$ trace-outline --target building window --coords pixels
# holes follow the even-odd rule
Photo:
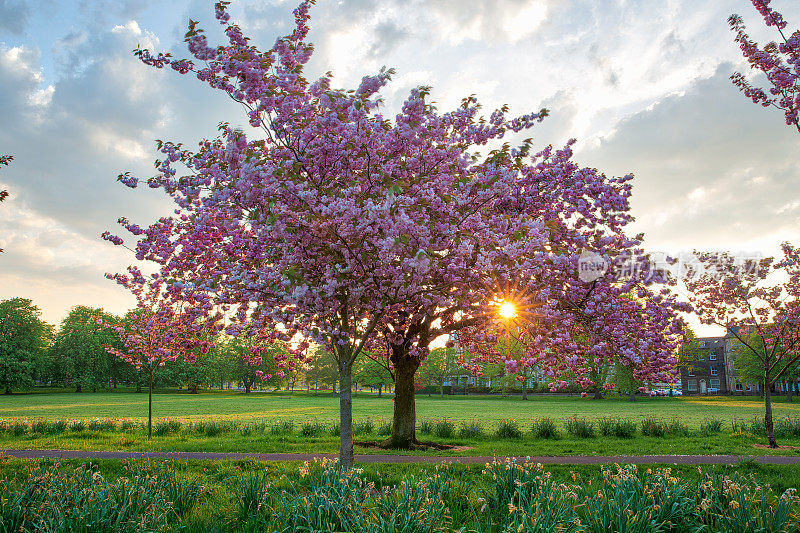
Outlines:
[[[714,361],[717,359],[717,355],[716,354],[712,352],[709,356],[709,360]]]
[[[706,347],[706,341],[699,341],[699,346],[702,347]]]
[[[743,389],[743,384],[741,383],[736,383],[735,387],[737,391],[742,391]]]
[[[711,376],[719,374],[718,373],[718,369],[714,367],[711,367],[710,372]]]
[[[695,380],[688,380],[688,390],[692,392],[696,392],[697,390],[697,381]]]
[[[688,376],[695,376],[694,369],[688,369]]]
[[[718,379],[712,379],[711,382],[711,388],[714,389],[719,390],[720,386],[720,380]]]

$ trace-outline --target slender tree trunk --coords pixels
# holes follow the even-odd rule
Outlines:
[[[12,391],[10,387],[8,385],[5,390],[5,395],[11,395],[12,393]]]
[[[523,376],[524,380],[522,382],[522,400],[525,401],[528,399],[527,394],[528,391],[527,388],[528,377],[526,372]]]
[[[764,391],[765,413],[764,421],[769,447],[774,448],[778,447],[774,435],[774,431],[771,400],[770,382],[767,371],[765,369],[764,384]]]
[[[245,390],[246,394],[249,394],[251,389],[251,385],[249,383],[245,383]]]
[[[629,392],[629,399],[631,402],[635,402],[636,400],[635,392]]]
[[[392,345],[392,362],[395,369],[395,391],[393,411],[392,434],[386,443],[387,447],[405,449],[412,447],[416,442],[415,427],[416,423],[415,402],[414,377],[419,364],[418,359],[410,357],[403,345]]]
[[[339,364],[340,400],[340,464],[344,469],[348,469],[352,468],[354,461],[354,455],[352,425],[352,386],[351,377],[352,365],[346,360],[349,356],[349,353],[341,359]]]
[[[791,382],[785,382],[786,384],[786,401],[790,403],[792,402],[792,398],[793,388],[794,384]]]
[[[440,398],[443,399],[444,393],[443,394],[444,388],[444,384],[443,386],[444,379],[440,380]]]
[[[378,398],[381,398],[382,396],[382,385],[379,385],[378,388]]]
[[[153,371],[151,370],[149,374],[149,383],[148,406],[148,439],[152,439],[152,403],[153,381]]]
[[[79,383],[77,386],[76,384],[76,393],[82,393],[82,387]]]
[[[595,384],[594,391],[593,399],[599,400],[602,399],[602,393],[600,387]]]

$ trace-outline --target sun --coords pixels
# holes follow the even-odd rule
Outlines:
[[[517,312],[516,307],[513,302],[507,300],[503,300],[499,305],[498,313],[501,317],[505,319],[509,319],[513,318],[517,316]]]

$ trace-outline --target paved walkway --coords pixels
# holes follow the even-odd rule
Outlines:
[[[30,450],[10,449],[0,451],[0,456],[5,455],[17,458],[29,459],[52,458],[79,459],[118,459],[139,458],[185,460],[244,460],[267,461],[302,461],[325,458],[336,459],[336,454],[243,453],[207,452],[133,452],[66,450]],[[551,464],[590,464],[631,463],[644,464],[653,463],[698,465],[703,464],[733,464],[743,460],[753,460],[762,464],[795,465],[800,463],[800,456],[746,456],[724,455],[623,455],[621,456],[555,456],[513,457],[509,459],[519,462],[527,460],[534,463]],[[482,464],[496,460],[505,461],[508,457],[466,456],[379,455],[355,455],[355,461],[361,463],[437,463]]]

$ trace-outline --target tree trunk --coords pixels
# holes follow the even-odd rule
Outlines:
[[[11,387],[7,386],[4,394],[7,395],[11,395],[12,393]]]
[[[630,392],[629,395],[629,399],[631,402],[635,402],[636,400],[635,392]]]
[[[440,380],[440,398],[443,399],[444,393],[443,395],[444,388],[444,384],[443,386],[444,379]]]
[[[527,384],[528,380],[527,373],[523,375],[524,380],[522,382],[522,400],[525,401],[528,399],[527,396]]]
[[[381,398],[382,396],[382,385],[379,385],[378,388],[378,398]]]
[[[593,399],[599,400],[602,399],[602,394],[601,390],[599,386],[595,385]]]
[[[771,400],[770,381],[767,373],[765,370],[764,383],[764,389],[765,415],[764,419],[766,432],[770,448],[775,448],[778,446],[774,436],[774,431]]]
[[[148,439],[152,439],[152,402],[153,380],[153,374],[152,369],[149,374],[149,385],[148,408]]]
[[[191,386],[190,394],[198,394],[198,386],[199,385],[195,384]]]
[[[82,387],[79,383],[77,386],[76,384],[76,393],[82,393]]]
[[[392,448],[407,449],[413,446],[416,442],[415,427],[416,423],[415,402],[414,377],[420,363],[417,358],[410,357],[403,345],[392,345],[392,362],[395,369],[395,391],[393,411],[392,433],[386,445]]]
[[[245,390],[246,394],[249,394],[251,389],[251,385],[247,383],[245,383]]]
[[[786,390],[786,401],[789,403],[793,402],[792,401],[792,396],[794,383],[790,382],[786,382],[787,389]]]
[[[349,355],[349,353],[344,356],[339,364],[340,414],[340,464],[342,468],[349,470],[353,466],[354,458],[353,438],[352,429],[352,392],[351,373],[352,367],[349,361],[345,360]]]

